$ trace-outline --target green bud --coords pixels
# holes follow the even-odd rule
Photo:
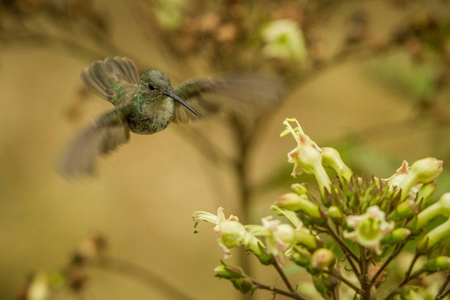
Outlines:
[[[321,278],[320,274],[318,275],[316,275],[312,276],[313,282],[316,289],[321,295],[326,294],[327,290],[327,289]]]
[[[275,259],[273,255],[265,252],[266,251],[260,251],[259,253],[255,253],[253,254],[257,257],[261,264],[266,265],[270,265],[274,263]]]
[[[336,258],[333,252],[326,248],[322,248],[317,250],[313,253],[311,260],[311,267],[315,269],[321,269],[319,270],[325,269],[329,267],[333,264],[334,264]]]
[[[223,264],[214,269],[215,276],[221,278],[229,279],[234,278],[240,278],[244,276],[244,274],[241,268]]]
[[[295,246],[291,249],[290,254],[290,259],[293,261],[298,265],[302,267],[306,267],[310,266],[311,262],[311,253],[306,249],[302,247],[298,246]]]
[[[403,219],[407,219],[413,216],[414,216],[416,209],[416,205],[415,201],[411,199],[407,199],[398,205],[394,210],[389,216],[388,218],[389,220],[398,221]]]
[[[252,281],[248,278],[246,277],[242,277],[244,278],[234,279],[230,279],[236,289],[240,291],[242,294],[246,294],[250,293],[254,290],[254,286]]]
[[[411,173],[415,174],[417,183],[425,184],[433,181],[439,176],[443,169],[442,164],[443,166],[443,161],[437,159],[432,157],[430,157],[419,160],[412,164],[410,171]]]
[[[308,194],[308,190],[305,184],[303,184],[295,183],[291,185],[291,191],[299,195],[306,195]]]
[[[450,257],[446,256],[440,256],[436,258],[427,262],[423,267],[426,272],[434,272],[439,271],[446,270],[450,268]]]
[[[408,173],[405,177],[398,185],[402,192],[401,200],[404,200],[408,195],[410,191],[414,184],[419,183],[426,184],[431,182],[435,180],[439,175],[442,171],[442,166],[443,162],[432,157],[428,157],[417,161],[412,165]]]
[[[295,244],[299,244],[304,246],[308,248],[309,249],[317,249],[319,245],[318,246],[318,241],[315,236],[309,233],[305,230],[295,230],[294,232],[294,236]]]
[[[398,244],[402,242],[411,235],[411,231],[405,228],[398,228],[394,230],[388,235],[383,239],[383,243],[392,244]]]
[[[336,149],[328,147],[323,147],[322,150],[322,164],[326,167],[328,167],[334,169],[338,175],[341,181],[345,180],[349,183],[353,174],[350,168],[347,166],[345,164],[342,160],[339,153]]]
[[[450,235],[450,217],[447,221],[441,224],[433,229],[424,236],[416,245],[416,250],[418,254],[424,254],[428,252],[439,242],[446,237]]]
[[[436,189],[436,182],[432,182],[422,186],[419,190],[417,196],[417,203],[419,206],[420,210],[421,210],[427,205],[428,201],[430,198],[434,193]]]
[[[435,217],[439,215],[443,215],[446,217],[450,217],[450,192],[442,195],[440,199],[435,203],[425,209],[417,215],[417,219],[413,222],[407,227],[415,231],[416,231],[424,227]]]
[[[332,220],[335,224],[340,225],[344,220],[343,214],[339,208],[335,206],[330,206],[328,209],[327,214]]]
[[[287,193],[278,197],[274,204],[280,208],[295,211],[300,211],[304,213],[313,218],[321,218],[319,206],[314,203],[305,195],[300,195],[293,193]]]
[[[323,273],[320,274],[312,276],[313,282],[315,287],[317,291],[323,295],[324,297],[328,299],[333,291],[333,289],[337,286],[339,282],[336,278]]]

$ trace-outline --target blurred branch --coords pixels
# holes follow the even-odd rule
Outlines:
[[[138,280],[152,288],[158,290],[165,295],[171,299],[195,299],[188,295],[183,291],[177,288],[171,283],[164,279],[162,276],[142,267],[129,262],[108,256],[101,256],[97,263],[90,265],[96,267],[103,270],[118,273]]]

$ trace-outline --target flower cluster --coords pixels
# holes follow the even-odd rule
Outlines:
[[[430,297],[430,291],[411,289],[411,285],[421,276],[449,269],[450,261],[440,246],[444,238],[450,236],[450,193],[443,194],[437,202],[431,203],[431,197],[436,188],[436,179],[442,171],[443,162],[431,157],[418,160],[410,166],[405,161],[391,178],[384,179],[373,176],[369,178],[357,176],[342,160],[337,150],[326,147],[321,148],[306,134],[295,119],[287,119],[283,122],[285,129],[280,136],[292,135],[298,145],[288,155],[288,162],[294,164],[292,177],[304,173],[314,175],[318,186],[318,192],[305,184],[296,183],[291,186],[291,191],[277,198],[271,208],[282,218],[270,216],[263,218],[260,225],[243,225],[234,215],[226,219],[220,207],[217,216],[204,212],[193,213],[196,224],[201,220],[216,224],[215,230],[219,244],[226,259],[230,254],[230,249],[241,245],[258,257],[261,263],[275,266],[288,287],[289,292],[271,289],[272,292],[283,294],[295,299],[307,299],[300,295],[301,290],[293,290],[280,268],[290,261],[303,268],[310,274],[316,290],[326,299],[332,298],[342,290],[340,282],[357,297],[369,299],[376,293],[386,294],[387,299],[400,295],[406,299],[420,293],[419,297]],[[390,263],[396,258],[408,243],[414,245],[415,253],[406,272],[396,288],[384,289],[386,272]],[[245,294],[266,287],[244,274],[243,270],[223,264],[216,271],[216,276],[231,280],[236,288]],[[438,215],[448,219],[436,227],[428,230],[427,225]],[[437,299],[450,291],[445,291],[447,281],[437,295]],[[224,270],[237,270],[232,277],[223,275]],[[336,179],[331,179],[328,170],[337,174]]]

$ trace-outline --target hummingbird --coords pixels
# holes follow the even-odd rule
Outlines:
[[[257,106],[263,107],[275,103],[284,96],[286,89],[282,81],[255,75],[235,75],[219,76],[215,78],[203,78],[187,81],[173,87],[169,78],[162,72],[156,69],[148,69],[140,76],[137,68],[133,61],[125,57],[110,57],[92,63],[86,68],[82,70],[80,76],[83,83],[94,93],[114,105],[113,109],[100,116],[71,143],[62,163],[61,170],[62,175],[66,177],[73,177],[87,174],[92,175],[95,170],[95,163],[98,156],[108,154],[120,145],[129,141],[131,132],[144,135],[153,134],[163,130],[171,123],[185,123],[203,118],[225,109],[244,113]]]

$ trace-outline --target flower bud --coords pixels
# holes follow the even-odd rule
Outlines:
[[[335,261],[335,256],[333,252],[326,248],[322,248],[317,250],[313,253],[311,260],[311,267],[315,269],[319,269],[321,270],[327,268],[332,265]]]
[[[424,254],[428,252],[439,242],[446,237],[450,235],[450,217],[447,221],[441,224],[433,229],[424,236],[416,245],[416,250],[418,254]]]
[[[407,227],[415,231],[416,231],[424,227],[435,217],[439,215],[443,215],[446,217],[450,217],[450,192],[449,192],[442,195],[440,199],[435,203],[428,207],[418,214],[416,220]]]
[[[398,228],[394,230],[382,240],[384,243],[391,244],[398,244],[402,242],[411,235],[411,231],[405,228]]]
[[[254,290],[254,286],[252,281],[249,278],[245,277],[241,277],[243,278],[235,279],[236,278],[230,279],[233,284],[233,286],[243,294],[247,294],[252,292]]]
[[[401,200],[404,200],[408,195],[413,185],[419,183],[426,184],[435,180],[439,175],[442,171],[443,162],[432,157],[428,157],[417,161],[412,165],[408,174],[398,185],[402,192]]]
[[[403,219],[407,219],[413,216],[414,216],[416,208],[416,204],[414,200],[410,199],[407,199],[398,205],[394,210],[389,216],[389,220],[398,221]]]
[[[291,185],[291,191],[299,195],[306,195],[308,194],[308,190],[305,184],[295,183]]]
[[[311,254],[307,249],[300,246],[295,246],[287,252],[286,253],[287,256],[298,265],[302,267],[306,267],[310,266],[311,262]]]
[[[428,157],[423,159],[419,160],[412,164],[410,172],[415,175],[417,183],[425,184],[433,181],[439,176],[442,171],[443,167],[443,161],[435,159],[437,158]]]
[[[280,208],[295,211],[301,211],[313,218],[321,218],[320,209],[319,211],[319,206],[310,201],[306,195],[300,195],[293,193],[287,193],[278,197],[274,204]]]
[[[349,183],[353,174],[350,168],[347,166],[345,164],[342,160],[339,153],[336,149],[328,147],[323,147],[322,150],[322,164],[326,167],[328,167],[334,169],[338,175],[341,181],[345,180]]]
[[[438,256],[438,257],[427,262],[423,267],[426,272],[434,272],[439,271],[446,270],[450,268],[450,257],[446,256]]]
[[[419,190],[417,196],[417,203],[419,206],[419,210],[421,210],[427,205],[430,198],[434,193],[436,189],[436,184],[435,182],[431,182],[422,186]]]
[[[334,206],[330,206],[328,209],[327,214],[332,220],[335,224],[339,225],[342,224],[342,223],[344,219],[343,215],[341,211],[338,207]]]
[[[244,276],[244,274],[241,268],[223,264],[214,269],[215,276],[221,278],[229,279],[234,278],[240,278]]]
[[[317,249],[319,246],[319,242],[316,237],[305,230],[297,230],[294,232],[295,236],[295,243],[298,244],[302,245],[309,249]]]

